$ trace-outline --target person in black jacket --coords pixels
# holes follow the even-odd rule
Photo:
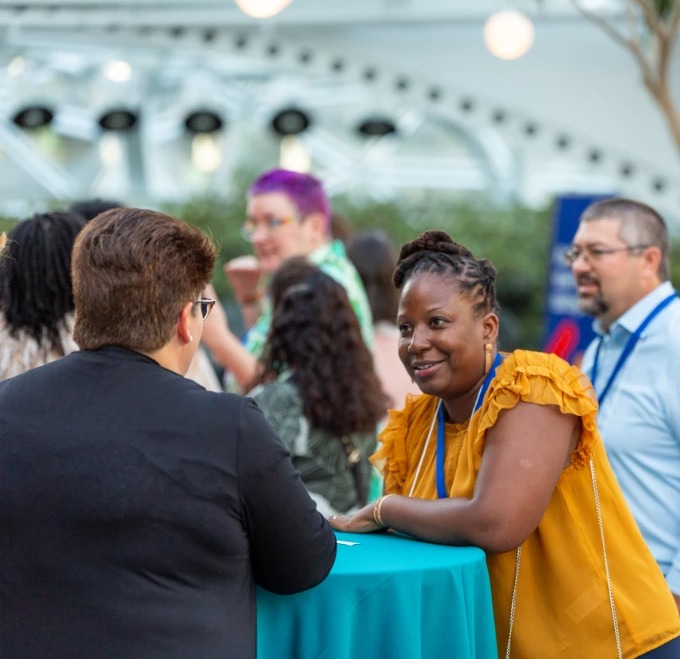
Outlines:
[[[335,560],[336,540],[329,525],[316,509],[279,439],[250,398],[209,392],[184,377],[200,340],[203,322],[214,301],[199,298],[215,265],[215,247],[201,232],[176,219],[147,210],[115,209],[98,216],[80,234],[73,252],[73,278],[76,313],[75,339],[82,351],[0,383],[0,656],[15,659],[228,659],[253,659],[256,655],[255,584],[280,594],[294,593],[313,587],[327,576]]]

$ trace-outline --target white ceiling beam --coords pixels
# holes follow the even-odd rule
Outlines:
[[[61,5],[41,2],[25,3],[20,11],[13,5],[0,5],[0,25],[20,27],[50,27],[55,29],[79,27],[113,27],[121,29],[132,27],[240,27],[294,25],[303,26],[379,24],[384,25],[407,22],[433,23],[482,21],[502,5],[496,0],[453,1],[449,0],[403,0],[399,2],[383,0],[296,0],[277,16],[263,21],[246,16],[231,0],[166,0],[162,2],[131,0],[91,3],[72,0]],[[572,18],[578,16],[569,0],[553,0],[542,7],[534,0],[518,0],[513,7],[523,9],[533,18]],[[609,15],[622,13],[622,4],[617,0],[592,0],[600,13]]]

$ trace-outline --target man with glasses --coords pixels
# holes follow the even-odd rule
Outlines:
[[[639,202],[618,198],[595,203],[585,210],[571,248],[564,254],[575,278],[580,309],[595,319],[594,328],[598,336],[584,354],[582,370],[591,378],[599,403],[598,425],[612,465],[630,508],[651,551],[665,575],[680,610],[680,302],[670,280],[669,236],[665,222],[655,210]]]
[[[330,211],[327,197],[320,181],[309,175],[280,169],[276,169],[259,176],[248,192],[247,217],[240,230],[244,239],[252,244],[255,257],[239,257],[225,266],[225,272],[239,302],[248,331],[244,344],[230,331],[225,316],[218,307],[205,327],[203,340],[215,357],[228,371],[241,389],[246,389],[256,376],[257,361],[262,352],[271,322],[272,309],[265,292],[266,281],[285,259],[303,255],[344,287],[361,326],[363,338],[370,349],[373,342],[373,329],[370,308],[362,282],[354,267],[347,257],[342,242],[332,240],[330,230]]]

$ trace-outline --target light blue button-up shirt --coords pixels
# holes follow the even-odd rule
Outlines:
[[[652,553],[662,570],[673,593],[680,594],[680,300],[675,299],[649,324],[613,384],[599,411],[598,424],[610,462],[629,506]],[[593,383],[597,394],[602,393],[628,340],[654,308],[674,291],[670,282],[664,282],[627,311],[611,327],[607,335],[595,321],[594,329],[603,339],[599,357],[597,381]],[[587,348],[581,369],[591,377],[598,338]]]

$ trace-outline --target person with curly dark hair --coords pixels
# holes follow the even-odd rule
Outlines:
[[[6,252],[3,262],[0,286],[0,380],[4,380],[64,356],[78,349],[73,340],[74,306],[71,277],[71,254],[75,240],[85,223],[81,217],[73,213],[56,212],[36,215],[17,224],[8,234]]]
[[[360,326],[344,287],[303,258],[295,258],[284,263],[274,275],[271,285],[273,312],[272,323],[260,365],[260,372],[252,395],[291,453],[293,461],[319,510],[326,515],[348,511],[366,503],[370,468],[368,458],[375,448],[376,424],[386,411],[386,401],[374,370],[370,353],[362,339]]]
[[[371,459],[385,476],[385,496],[351,516],[338,516],[330,522],[339,530],[358,533],[390,528],[424,541],[452,545],[475,545],[487,552],[499,654],[518,659],[585,659],[611,657],[668,659],[679,656],[680,621],[673,597],[630,512],[606,456],[597,425],[597,402],[589,379],[578,369],[554,355],[518,350],[505,355],[498,352],[499,307],[495,291],[496,270],[488,260],[480,260],[442,231],[429,231],[402,247],[393,282],[401,291],[398,314],[400,334],[399,357],[424,394],[408,401],[404,411],[391,413],[390,423],[380,437],[381,448]]]

